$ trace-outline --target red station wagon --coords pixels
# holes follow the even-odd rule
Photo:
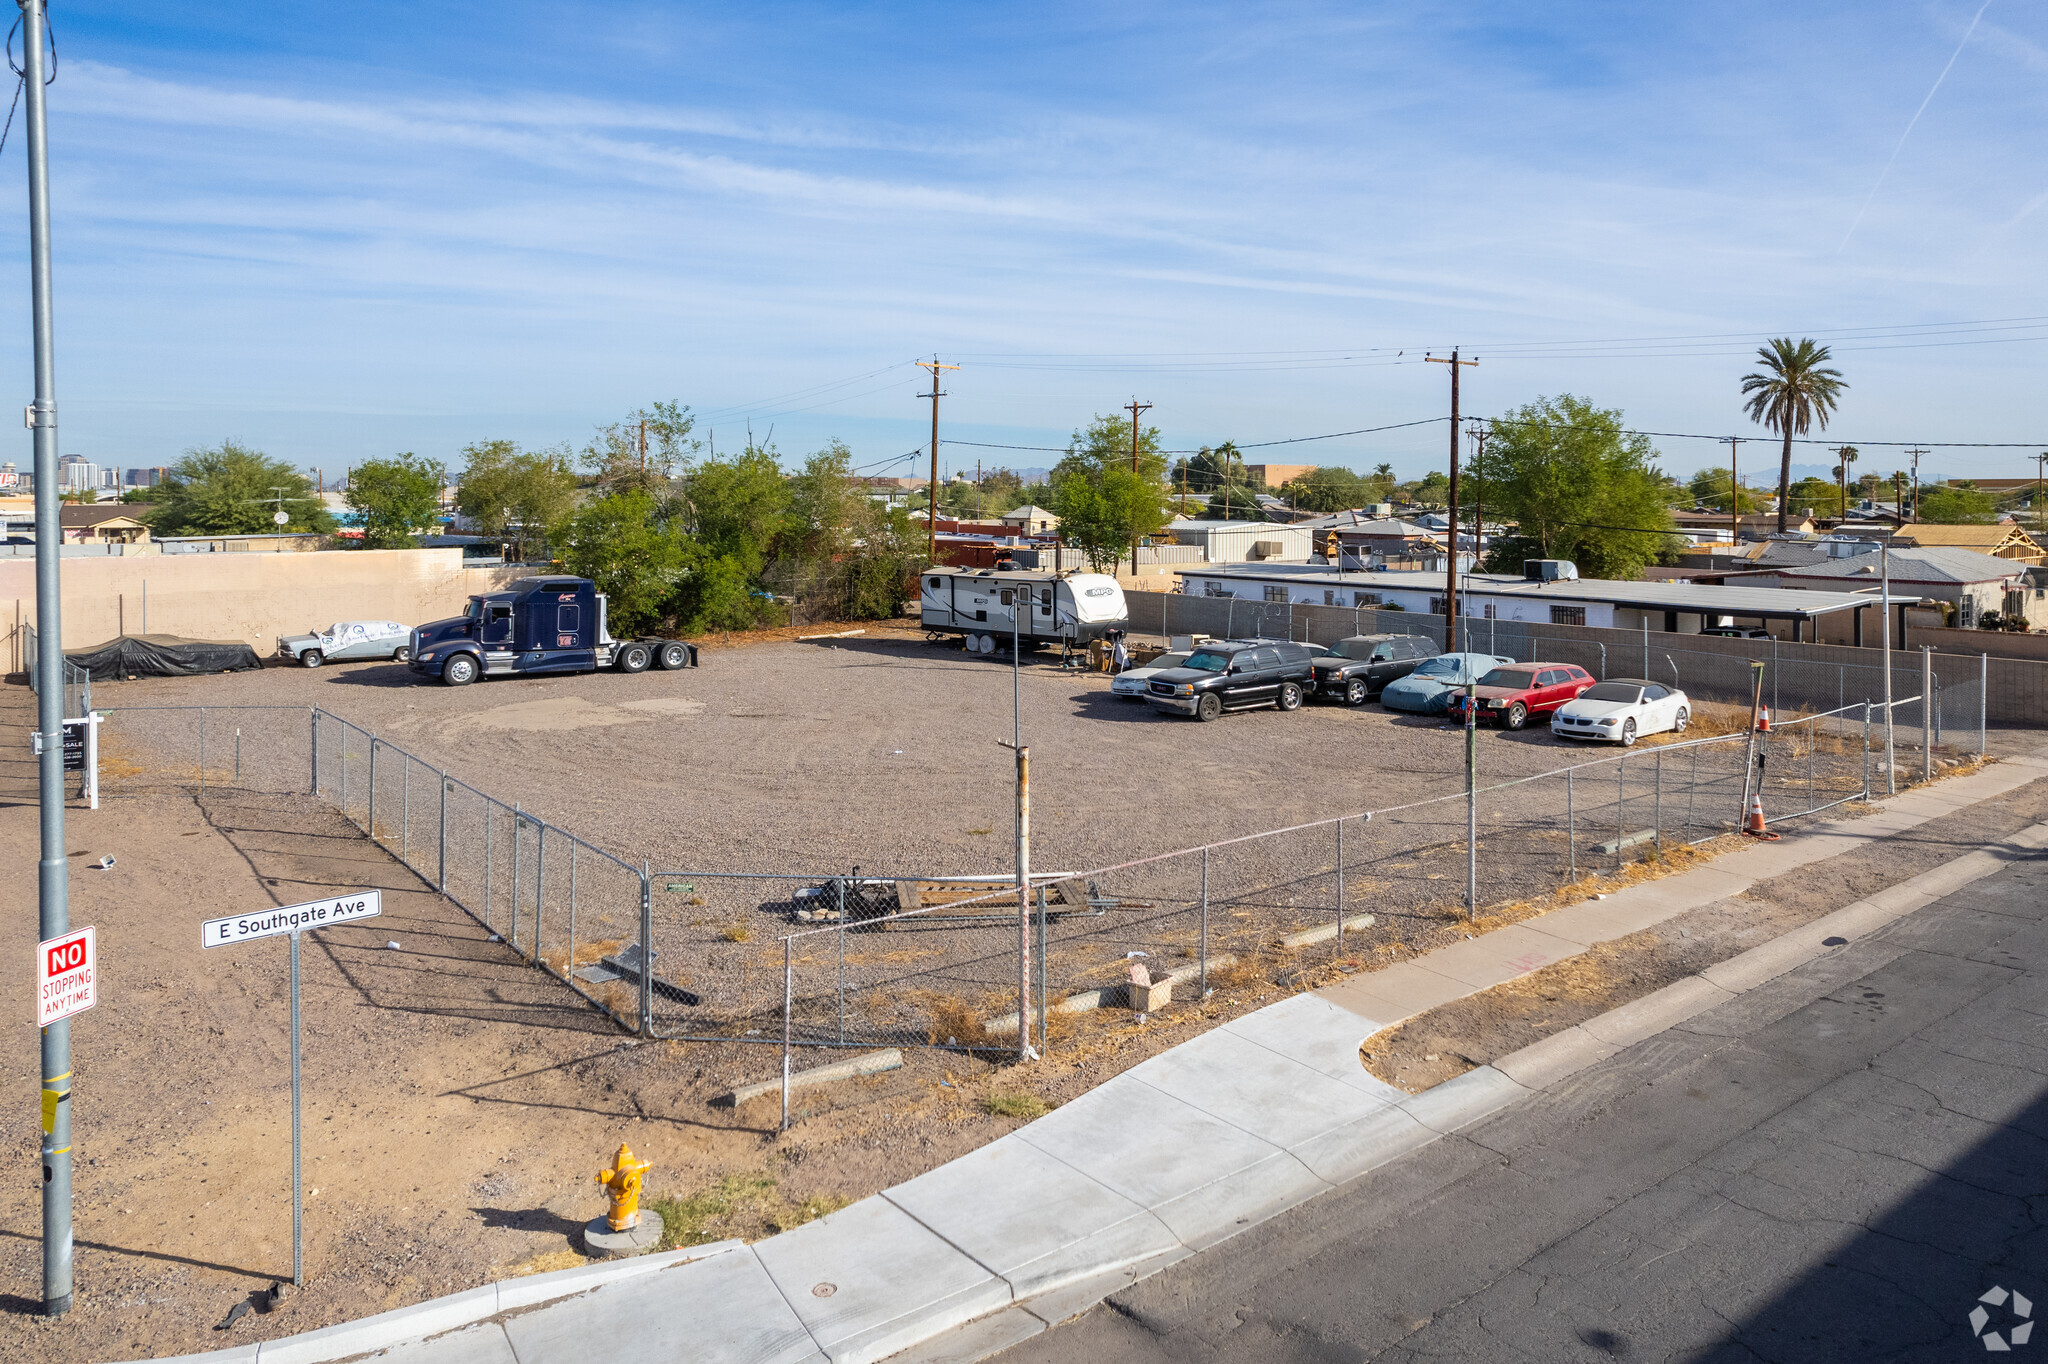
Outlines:
[[[1552,713],[1595,684],[1596,679],[1579,667],[1562,663],[1534,662],[1497,667],[1480,678],[1475,694],[1479,720],[1496,720],[1508,729],[1521,730],[1532,716]],[[1453,710],[1462,715],[1464,701],[1461,697]]]

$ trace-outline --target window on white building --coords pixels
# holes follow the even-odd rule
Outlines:
[[[1283,586],[1276,586],[1270,585],[1263,588],[1263,599],[1268,602],[1287,602],[1289,598],[1288,590]]]
[[[1558,605],[1554,604],[1549,607],[1550,623],[1583,626],[1586,622],[1586,612],[1584,606]]]

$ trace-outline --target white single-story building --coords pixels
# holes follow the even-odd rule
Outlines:
[[[1841,612],[1853,612],[1853,630],[1859,644],[1864,613],[1880,604],[1876,591],[1820,592],[1769,587],[1699,585],[1688,581],[1654,582],[1578,579],[1537,583],[1516,575],[1471,572],[1459,576],[1460,613],[1467,618],[1685,633],[1722,623],[1790,622],[1793,638],[1816,637],[1820,619]],[[1349,572],[1318,565],[1262,564],[1210,564],[1178,570],[1183,594],[1353,608],[1395,609],[1440,617],[1444,610],[1444,573],[1384,570]],[[1902,597],[1895,587],[1893,601],[1918,602],[1917,590]]]
[[[1314,551],[1312,530],[1303,525],[1260,521],[1176,519],[1164,528],[1177,544],[1200,547],[1206,563],[1284,562],[1305,563]]]

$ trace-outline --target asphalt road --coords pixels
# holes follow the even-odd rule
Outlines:
[[[2036,1317],[2048,1310],[2048,974],[2048,857],[2022,862],[1859,942],[1629,1050],[1514,1108],[1146,1280],[1086,1314],[999,1357],[1011,1364],[1093,1358],[1126,1361],[1590,1360],[1787,1361],[1959,1360],[1986,1356],[1969,1315],[1991,1289],[2017,1290]],[[2048,1338],[2012,1339],[2018,1298],[1985,1304],[1985,1324],[2016,1357],[2048,1352]]]

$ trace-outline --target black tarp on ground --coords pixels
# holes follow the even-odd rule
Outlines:
[[[196,640],[162,634],[124,635],[105,643],[66,652],[66,658],[98,681],[140,676],[178,676],[260,669],[263,663],[251,646],[241,642]]]

